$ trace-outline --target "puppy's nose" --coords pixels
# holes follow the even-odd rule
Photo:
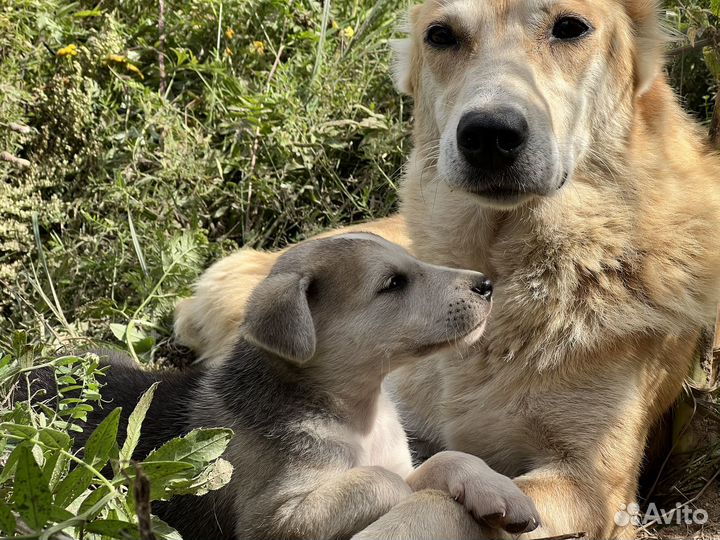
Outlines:
[[[484,277],[478,280],[472,285],[471,290],[473,293],[477,294],[487,301],[491,300],[493,292],[493,284],[488,278]]]
[[[529,134],[529,127],[526,117],[519,111],[509,108],[501,108],[493,110],[473,111],[464,114],[460,119],[457,130],[457,142],[459,150],[464,158],[470,165],[491,172],[496,172],[512,164],[526,146]]]

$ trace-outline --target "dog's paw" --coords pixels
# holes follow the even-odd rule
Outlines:
[[[540,525],[539,515],[532,500],[520,490],[518,486],[509,478],[494,471],[479,458],[468,454],[447,451],[437,454],[424,463],[408,480],[413,489],[441,489],[446,491],[461,504],[481,523],[493,528],[500,528],[512,534],[518,534],[532,531]]]
[[[511,479],[494,471],[481,460],[473,456],[463,455],[456,468],[450,471],[448,479],[448,493],[465,507],[477,520],[493,528],[501,528],[512,534],[530,532],[539,526],[540,518],[532,500],[520,490]]]

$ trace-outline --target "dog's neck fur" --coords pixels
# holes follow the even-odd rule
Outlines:
[[[720,197],[693,183],[702,179],[685,177],[686,162],[704,162],[708,180],[720,185],[720,160],[708,150],[707,143],[681,109],[669,85],[661,76],[647,93],[621,108],[614,123],[621,136],[598,129],[594,147],[577,167],[569,184],[553,197],[536,200],[511,211],[486,208],[472,200],[472,195],[441,185],[432,162],[426,162],[421,152],[428,142],[417,140],[403,188],[403,210],[413,237],[414,252],[421,258],[437,264],[482,270],[496,282],[496,306],[483,342],[487,344],[487,359],[520,359],[523,363],[548,368],[567,364],[566,360],[621,339],[650,332],[690,336],[713,317],[719,287],[716,268],[720,267],[720,256],[708,252],[691,238],[713,235],[720,215]],[[675,225],[683,242],[675,242],[671,230],[663,243],[645,232],[658,226],[638,220],[640,216],[671,224],[678,210],[697,219]],[[545,335],[545,340],[508,341],[510,336]],[[548,304],[556,305],[557,319],[549,322],[544,315]],[[684,128],[672,134],[662,124],[669,119]],[[511,330],[519,319],[527,325],[522,334]],[[552,344],[539,350],[527,344]],[[649,298],[645,291],[664,291]],[[563,326],[563,320],[574,321],[573,327]]]
[[[348,362],[341,359],[321,358],[314,361],[303,370],[303,374],[324,390],[331,400],[333,408],[341,419],[352,429],[364,435],[371,431],[376,419],[378,406],[384,374],[378,371],[368,375],[366,366],[348,366]]]
[[[307,420],[326,420],[339,422],[362,435],[367,434],[375,422],[382,380],[350,373],[338,373],[338,364],[327,358],[314,358],[305,366],[298,366],[241,339],[218,368],[209,371],[201,384],[201,394],[219,395],[229,414],[227,420],[251,428],[272,439],[290,425],[298,426]]]

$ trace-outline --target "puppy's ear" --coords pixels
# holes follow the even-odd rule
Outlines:
[[[246,339],[252,344],[298,364],[304,363],[314,355],[316,347],[315,327],[307,300],[307,291],[310,279],[295,273],[283,273],[270,276],[259,284],[250,297],[244,326]]]
[[[636,46],[635,69],[635,85],[637,95],[642,95],[650,89],[663,68],[664,64],[664,53],[667,40],[667,36],[663,29],[660,17],[660,2],[656,0],[626,0],[627,11],[633,23]]]

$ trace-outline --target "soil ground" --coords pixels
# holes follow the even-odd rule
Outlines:
[[[656,525],[640,531],[639,538],[649,540],[670,540],[681,539],[704,540],[720,540],[720,417],[717,412],[718,405],[715,398],[706,395],[697,397],[698,406],[687,430],[680,437],[679,445],[684,446],[684,451],[671,458],[658,486],[656,500],[659,507],[667,510],[675,507],[676,503],[684,504],[698,516],[707,515],[707,522],[700,524],[678,524],[675,516],[671,525]]]

